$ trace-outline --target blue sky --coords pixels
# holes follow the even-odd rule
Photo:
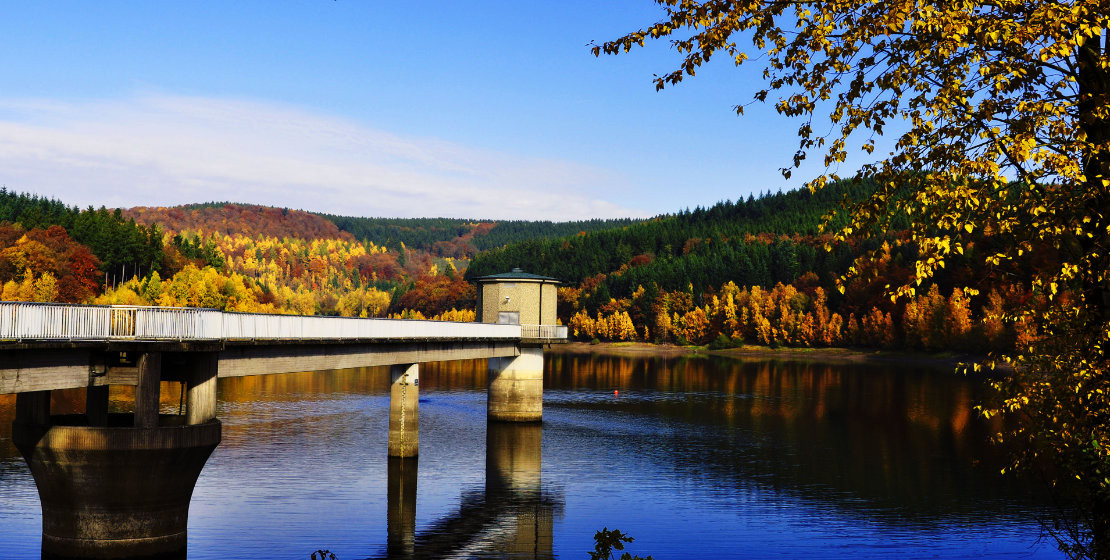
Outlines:
[[[656,93],[650,78],[671,69],[678,56],[662,43],[623,56],[594,58],[586,46],[655,22],[663,12],[648,0],[529,2],[380,2],[345,0],[302,0],[283,2],[120,2],[99,0],[95,2],[1,2],[0,184],[81,205],[136,206],[227,200],[369,216],[571,219],[653,215],[771,190],[794,188],[824,168],[809,164],[785,182],[777,170],[791,162],[798,122],[776,115],[770,106],[751,107],[741,119],[731,109],[759,87],[757,67],[741,71],[722,59],[675,88]]]

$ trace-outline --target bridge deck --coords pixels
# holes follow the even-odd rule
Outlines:
[[[490,358],[519,355],[519,346],[566,341],[566,327],[555,325],[507,325],[478,323],[232,313],[209,309],[120,306],[95,306],[0,302],[0,394],[51,389],[75,388],[106,383],[127,383],[128,373],[126,366],[107,373],[96,364],[98,352],[219,352],[219,373],[222,377],[438,361]]]
[[[188,341],[219,340],[306,340],[461,339],[521,339],[527,326],[537,331],[548,330],[554,339],[558,326],[540,326],[502,325],[481,323],[284,315],[224,312],[212,309],[123,306],[98,306],[0,302],[0,341],[51,340],[80,341],[129,340],[165,340]]]

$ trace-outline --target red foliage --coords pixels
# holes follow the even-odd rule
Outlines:
[[[281,238],[288,237],[306,239],[337,239],[354,240],[349,233],[340,231],[334,223],[322,217],[304,211],[243,204],[226,204],[220,207],[193,208],[137,207],[123,210],[124,217],[146,225],[157,223],[165,230],[172,233],[188,230],[202,230],[207,233],[238,234],[249,237],[266,236]]]
[[[646,265],[651,263],[654,259],[654,255],[650,253],[646,253],[635,256],[631,259],[629,263],[630,267],[634,267]]]
[[[346,265],[352,269],[356,269],[363,280],[368,280],[376,275],[376,279],[389,281],[400,279],[402,270],[396,259],[396,254],[390,253],[375,253],[367,255],[360,255],[350,258]]]
[[[0,228],[0,284],[12,280],[19,280],[28,269],[37,277],[45,273],[53,274],[57,282],[57,300],[63,302],[83,302],[95,295],[99,282],[99,260],[88,248],[71,239],[64,228],[56,225],[44,230],[36,228],[28,231],[8,223],[1,223]]]
[[[434,316],[450,309],[473,308],[476,300],[476,291],[475,287],[461,278],[452,279],[444,275],[437,276],[423,276],[417,279],[412,288],[403,295],[398,302],[398,311],[402,309],[410,309],[419,311],[426,316]]]

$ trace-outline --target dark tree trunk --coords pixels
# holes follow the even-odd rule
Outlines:
[[[1088,231],[1092,236],[1081,236],[1079,242],[1084,254],[1092,259],[1081,268],[1081,278],[1086,332],[1095,335],[1105,332],[1110,322],[1110,279],[1102,278],[1110,269],[1110,235],[1106,232],[1110,223],[1110,189],[1106,184],[1110,179],[1110,123],[1097,112],[1107,106],[1110,81],[1099,65],[1106,52],[1099,38],[1093,38],[1079,48],[1077,60],[1079,96],[1078,111],[1078,124],[1085,134],[1089,147],[1084,154],[1083,169],[1086,184],[1081,186],[1080,191],[1085,198],[1086,215],[1091,217]],[[1079,498],[1090,507],[1090,528],[1092,532],[1091,556],[1099,560],[1110,560],[1110,501],[1096,484],[1095,488],[1083,488],[1079,491],[1089,494]],[[1104,356],[1098,369],[1105,373],[1110,369]],[[1099,256],[1091,258],[1092,253]]]

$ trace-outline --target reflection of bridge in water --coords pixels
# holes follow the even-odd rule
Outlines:
[[[43,517],[43,554],[50,557],[117,558],[184,556],[189,505],[194,486],[207,459],[222,439],[222,425],[216,417],[216,378],[390,365],[391,386],[388,455],[394,458],[418,456],[419,363],[489,358],[487,417],[493,422],[539,422],[542,417],[543,344],[565,341],[566,328],[554,324],[554,281],[513,272],[504,281],[509,291],[486,288],[485,314],[497,319],[507,305],[535,305],[512,312],[512,318],[548,319],[548,324],[460,323],[225,313],[213,310],[0,303],[0,394],[16,394],[16,415],[11,438],[27,461],[38,488]],[[78,388],[86,390],[86,409],[82,414],[51,414],[51,391]],[[163,382],[178,383],[183,399],[181,414],[160,414],[159,403]],[[134,411],[109,414],[109,390],[120,386],[134,388]],[[488,483],[484,503],[505,505],[528,494],[521,491],[498,493]]]
[[[469,491],[464,493],[457,513],[439,520],[420,534],[415,533],[418,459],[391,457],[389,461],[386,559],[405,559],[491,557],[542,559],[553,558],[553,517],[562,510],[562,498],[543,493],[541,481],[541,457],[542,427],[538,424],[521,424],[494,422],[487,424],[485,486],[482,491]]]

